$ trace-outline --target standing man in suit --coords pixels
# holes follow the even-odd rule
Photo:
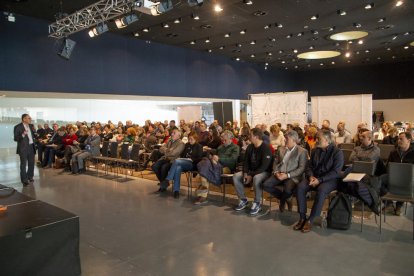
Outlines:
[[[263,184],[264,191],[268,192],[280,200],[279,208],[280,212],[283,212],[285,208],[285,203],[287,203],[290,212],[292,208],[291,196],[297,184],[302,181],[303,175],[306,168],[308,155],[307,150],[298,145],[299,139],[298,133],[294,130],[290,130],[285,133],[286,141],[286,146],[282,146],[278,147],[273,166],[273,175],[268,178]],[[283,186],[283,191],[277,187],[278,186]]]
[[[20,173],[21,181],[25,187],[30,183],[34,182],[33,178],[34,174],[35,146],[35,131],[34,127],[31,123],[31,118],[29,114],[24,114],[21,116],[22,122],[18,124],[14,127],[14,139],[17,143],[17,153],[20,157]]]

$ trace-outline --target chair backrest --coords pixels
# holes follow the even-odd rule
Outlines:
[[[109,156],[108,155],[109,143],[109,141],[104,141],[102,145],[101,151],[101,155],[105,157]]]
[[[112,142],[110,146],[110,157],[113,158],[117,158],[118,156],[118,143],[116,142]]]
[[[414,197],[414,164],[408,163],[402,163],[390,162],[388,165],[388,191],[392,194],[403,196],[409,196]]]
[[[349,149],[341,149],[342,153],[343,151],[344,161],[344,165],[347,165],[351,163],[349,159],[350,159],[351,154],[353,150]]]
[[[380,157],[385,161],[387,161],[391,152],[396,149],[394,145],[386,144],[378,144],[377,146],[379,147],[380,151]]]
[[[378,140],[374,140],[374,143],[378,144],[382,144],[383,140],[377,139]]]
[[[358,173],[364,173],[367,175],[371,176],[375,175],[376,163],[375,161],[354,161],[353,163],[352,170],[353,172]]]
[[[141,144],[133,144],[130,154],[130,159],[135,161],[139,161],[139,152],[141,148]]]
[[[346,149],[353,150],[355,146],[355,143],[342,143],[337,146],[341,149]]]
[[[128,160],[129,160],[129,144],[127,143],[123,143],[121,147],[121,159]]]

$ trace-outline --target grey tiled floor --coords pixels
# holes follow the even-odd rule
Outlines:
[[[357,218],[349,231],[337,231],[319,228],[307,235],[293,231],[290,226],[297,219],[297,215],[287,213],[282,215],[274,211],[268,216],[253,218],[233,212],[230,205],[224,205],[219,202],[211,202],[202,207],[195,207],[187,201],[184,190],[179,200],[173,199],[170,194],[164,197],[152,193],[158,188],[154,181],[142,179],[133,179],[122,183],[90,175],[72,176],[54,169],[42,170],[36,168],[35,185],[22,189],[18,176],[18,162],[13,150],[0,150],[0,183],[17,189],[40,200],[50,203],[79,215],[81,239],[80,250],[83,275],[305,275],[413,275],[414,267],[414,243],[412,239],[411,205],[406,217],[388,217],[381,238],[373,218],[367,220],[362,234],[359,230],[359,224]]]

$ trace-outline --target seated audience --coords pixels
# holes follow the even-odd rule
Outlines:
[[[330,126],[330,121],[326,119],[324,120],[323,121],[321,127],[321,129],[329,130],[332,133],[334,133],[334,131]]]
[[[381,127],[378,132],[377,131],[374,135],[376,140],[383,140],[387,135],[388,137],[388,131],[391,126],[392,128],[392,125],[391,124],[387,122],[383,122]]]
[[[329,130],[320,130],[317,135],[316,142],[316,148],[312,150],[310,160],[308,163],[305,173],[305,178],[297,185],[297,195],[298,211],[300,215],[300,219],[294,226],[294,230],[300,230],[304,233],[311,232],[313,220],[321,213],[325,198],[329,195],[329,193],[337,189],[338,182],[341,176],[341,171],[344,164],[344,159],[342,151],[334,145],[332,134]],[[316,191],[316,196],[311,211],[310,216],[306,217],[307,209],[307,201],[306,194],[312,190]]]
[[[308,154],[306,150],[297,144],[299,138],[297,132],[293,131],[287,131],[285,135],[286,139],[286,146],[282,146],[278,148],[273,165],[273,170],[272,174],[263,184],[263,189],[280,200],[279,209],[282,213],[284,211],[286,201],[290,212],[292,208],[291,198],[293,191],[298,183],[301,181],[306,167],[307,159]],[[282,186],[284,190],[280,190],[278,186]]]
[[[385,137],[384,138],[382,142],[384,144],[391,144],[397,146],[398,144],[398,129],[395,127],[390,127],[388,131],[388,135]]]
[[[178,158],[184,149],[185,145],[180,139],[181,135],[181,131],[177,129],[174,129],[171,136],[170,140],[160,148],[160,151],[163,155],[152,165],[152,169],[156,175],[158,180],[160,181],[160,187],[158,192],[165,192],[169,184],[166,179],[168,172],[170,169],[173,161]]]
[[[203,146],[207,146],[211,139],[211,137],[210,133],[207,129],[207,127],[205,123],[203,121],[200,125],[199,143]]]
[[[272,154],[269,146],[263,142],[263,132],[259,128],[254,128],[251,130],[250,139],[251,143],[247,148],[242,172],[238,172],[233,176],[233,180],[237,195],[239,199],[239,203],[235,210],[240,211],[246,208],[248,204],[248,201],[245,195],[244,186],[249,184],[253,184],[255,191],[255,198],[250,211],[250,215],[257,215],[261,209],[261,201],[263,192],[261,186],[264,180],[269,177],[272,167]]]
[[[186,143],[184,149],[180,155],[180,158],[173,160],[167,176],[165,181],[173,181],[173,190],[174,198],[179,198],[180,185],[181,173],[184,172],[197,170],[197,164],[201,159],[203,155],[203,149],[201,145],[197,142],[198,138],[197,134],[195,132],[191,132],[188,137],[188,143]]]
[[[276,151],[280,146],[285,146],[285,138],[283,134],[283,132],[281,132],[280,128],[277,124],[270,126],[270,135],[269,140],[270,138],[270,143]]]
[[[352,138],[351,133],[348,132],[345,128],[345,123],[344,121],[340,121],[337,126],[337,130],[334,134],[335,139],[335,143],[338,145],[344,143],[352,143]]]
[[[379,215],[378,204],[378,195],[374,188],[370,187],[370,181],[369,176],[365,176],[361,181],[357,182],[345,182],[341,184],[342,188],[349,194],[362,200],[375,214]],[[361,145],[354,148],[351,154],[350,159],[351,162],[358,161],[375,161],[375,167],[380,160],[380,150],[374,143],[372,139],[372,132],[368,130],[364,130],[360,135]],[[349,171],[353,170],[351,166],[348,170]]]
[[[222,144],[218,147],[216,152],[212,151],[208,158],[204,158],[197,166],[201,177],[201,182],[199,186],[196,191],[197,198],[194,204],[198,205],[207,202],[207,198],[209,189],[209,183],[217,184],[221,184],[221,177],[216,179],[216,175],[221,175],[223,173],[230,173],[235,171],[237,162],[239,155],[239,147],[232,142],[233,137],[233,133],[229,131],[224,131],[221,135],[222,140]],[[218,174],[211,174],[215,170],[219,170]],[[216,166],[218,164],[221,166]]]
[[[407,132],[403,132],[398,135],[398,148],[391,152],[389,157],[387,162],[408,163],[414,164],[414,148],[412,144],[413,138],[411,132],[405,131]],[[400,216],[401,214],[401,208],[403,204],[403,202],[398,202],[397,200],[396,205],[394,210],[395,214],[395,215]],[[385,186],[386,188],[386,184],[385,182]]]
[[[362,130],[368,129],[368,127],[367,123],[363,122],[362,122],[357,125],[357,131],[352,140],[353,143],[355,143],[355,146],[359,146],[360,144],[359,136]]]
[[[314,127],[312,126],[308,128],[307,135],[306,134],[304,141],[305,139],[305,150],[306,148],[308,152],[310,152],[315,148],[316,142],[316,137],[318,130]]]
[[[107,123],[104,127],[104,131],[102,133],[101,137],[103,141],[109,141],[113,138],[113,134],[111,128],[112,127],[108,124]]]
[[[51,138],[46,146],[45,150],[44,155],[42,166],[44,169],[51,168],[55,160],[55,155],[56,151],[59,151],[63,149],[63,139],[66,134],[66,128],[62,126],[57,130],[57,134],[54,134]]]
[[[78,151],[72,155],[71,164],[72,173],[74,174],[87,172],[84,163],[85,159],[86,159],[92,156],[94,157],[100,155],[100,145],[101,139],[99,135],[98,136],[96,127],[91,127],[89,137],[86,139],[85,144],[85,149],[80,151]]]

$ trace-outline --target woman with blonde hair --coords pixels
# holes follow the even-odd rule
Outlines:
[[[277,124],[270,126],[270,143],[276,151],[279,146],[285,146],[285,138],[282,133],[281,134],[280,128]]]

